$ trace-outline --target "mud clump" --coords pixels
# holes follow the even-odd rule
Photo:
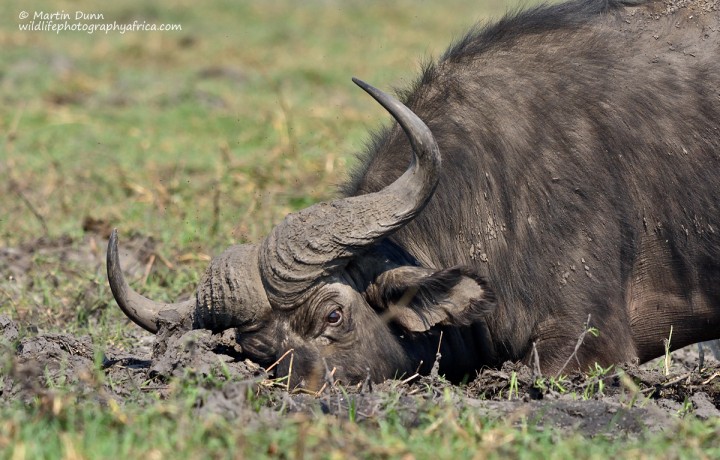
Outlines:
[[[17,346],[15,355],[9,364],[9,371],[3,380],[2,398],[6,400],[11,399],[19,399],[28,404],[36,396],[48,393],[53,388],[64,386],[72,386],[78,389],[80,393],[92,392],[95,388],[88,388],[84,383],[89,382],[94,368],[92,342],[88,336],[78,338],[67,334],[47,334],[22,339]],[[3,331],[8,331],[7,325]]]
[[[239,350],[231,334],[213,334],[210,330],[198,329],[188,331],[173,325],[163,325],[157,335],[153,350],[151,364],[149,368],[149,377],[167,381],[173,378],[180,378],[190,374],[200,377],[222,374],[241,379],[260,379],[268,377],[263,369],[250,361],[237,359]]]
[[[520,426],[529,424],[541,430],[550,429],[581,433],[588,436],[639,437],[645,433],[671,429],[684,416],[706,419],[720,416],[720,369],[713,360],[713,366],[699,370],[682,365],[693,362],[691,358],[677,359],[680,367],[667,376],[658,365],[617,367],[597,375],[539,376],[522,364],[506,363],[501,369],[484,369],[467,385],[455,386],[438,376],[415,376],[407,379],[345,387],[329,384],[320,392],[288,391],[284,380],[271,378],[262,367],[239,358],[239,350],[232,334],[214,334],[206,330],[187,330],[163,324],[151,348],[137,340],[135,349],[125,351],[97,344],[88,336],[77,337],[70,334],[34,334],[22,338],[18,325],[6,316],[0,316],[0,341],[7,352],[0,381],[0,399],[1,403],[41,401],[58,390],[72,393],[76,399],[105,404],[111,399],[118,404],[151,404],[159,399],[173,400],[186,387],[192,387],[193,408],[200,417],[219,416],[244,425],[271,426],[292,413],[302,417],[335,416],[346,419],[350,412],[356,422],[376,424],[391,413],[407,427],[419,426],[430,412],[442,416],[437,410],[470,410],[481,416]]]

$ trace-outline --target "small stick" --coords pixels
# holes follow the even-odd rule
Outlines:
[[[658,389],[659,388],[667,388],[673,385],[678,383],[692,375],[692,372],[689,372],[668,381],[659,385],[644,389],[642,392],[650,392]]]
[[[406,384],[418,377],[419,377],[420,374],[416,373],[402,381],[401,380],[401,384]]]
[[[372,382],[370,373],[370,369],[368,366],[366,369],[367,374],[366,378],[363,382],[361,387],[360,390],[361,393],[370,392],[372,392]]]
[[[673,326],[671,324],[670,329],[669,337],[663,339],[664,348],[665,348],[664,362],[665,376],[668,376],[670,373],[670,351],[673,330]]]
[[[323,363],[325,367],[325,371],[324,380],[325,380],[322,386],[315,394],[315,396],[320,396],[330,382],[331,387],[335,385],[334,376],[337,368],[334,366],[331,372],[329,369],[326,361],[323,357]]]
[[[265,373],[267,373],[280,363],[288,354],[294,352],[294,348],[290,348],[292,349],[287,350],[277,361],[267,368],[265,369]]]
[[[417,387],[406,394],[409,396],[412,396],[424,390],[424,388],[418,387]]]
[[[575,358],[578,362],[578,366],[580,367],[579,359],[577,357],[577,353],[582,345],[585,337],[589,331],[589,327],[591,316],[589,313],[587,320],[584,326],[584,330],[580,335],[573,351],[561,368],[556,374],[556,377],[559,377],[572,359]]]
[[[156,258],[155,254],[154,253],[150,255],[149,260],[145,267],[143,279],[142,284],[146,285],[149,275]]]
[[[323,358],[323,362],[325,370],[325,372],[324,377],[326,382],[330,383],[331,386],[335,386],[334,375],[336,371],[336,367],[333,368],[332,371],[328,368],[327,362],[325,358]]]
[[[437,349],[435,357],[435,361],[431,370],[430,377],[434,380],[438,378],[439,374],[440,360],[442,356],[440,352],[441,345],[443,337],[443,331],[441,331]]]
[[[538,377],[542,378],[542,374],[540,366],[539,355],[536,347],[536,343],[534,340],[532,346],[533,369],[533,371],[534,377]]]
[[[168,269],[173,270],[175,266],[160,253],[156,252],[157,253],[154,253],[160,260]]]
[[[170,386],[168,385],[157,385],[153,386],[146,386],[141,388],[142,391],[145,392],[159,390],[165,390],[170,388]]]
[[[287,378],[286,387],[286,391],[289,392],[290,390],[290,386],[292,370],[294,357],[294,353],[291,353],[290,358],[289,370]]]
[[[720,372],[715,372],[713,375],[706,380],[701,383],[704,385],[705,385],[709,383],[717,377],[720,376]]]

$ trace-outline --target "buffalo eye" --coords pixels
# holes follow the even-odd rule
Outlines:
[[[341,323],[343,317],[341,309],[335,309],[328,314],[326,318],[327,323],[331,325],[337,325]]]

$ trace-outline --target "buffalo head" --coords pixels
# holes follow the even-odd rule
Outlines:
[[[443,269],[418,266],[413,257],[385,239],[418,215],[432,197],[438,182],[441,161],[438,147],[428,127],[409,109],[392,97],[355,78],[356,83],[373,97],[395,118],[406,134],[413,152],[412,160],[406,172],[391,184],[378,192],[317,204],[288,216],[260,243],[233,246],[212,260],[192,300],[173,304],[154,302],[133,291],[124,279],[120,268],[116,231],[110,238],[107,261],[109,283],[117,303],[129,318],[150,332],[157,332],[160,318],[215,331],[234,329],[243,355],[263,365],[271,364],[290,350],[293,358],[292,385],[316,386],[327,368],[337,368],[336,377],[348,382],[363,380],[369,374],[372,379],[379,380],[415,371],[422,361],[431,365],[438,345],[437,329],[444,327],[465,326],[480,320],[493,304],[492,297],[480,277],[466,267]],[[288,375],[290,359],[286,359],[277,367],[280,375]]]

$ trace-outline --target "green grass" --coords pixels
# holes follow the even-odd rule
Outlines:
[[[121,243],[134,231],[159,241],[159,252],[174,268],[157,263],[144,289],[164,301],[190,294],[209,257],[234,242],[257,241],[289,212],[332,197],[371,129],[389,120],[387,114],[349,80],[354,74],[384,89],[407,85],[415,78],[420,60],[439,54],[477,18],[502,13],[507,7],[501,0],[478,6],[469,1],[418,7],[412,2],[344,2],[329,6],[326,2],[209,2],[201,7],[185,0],[153,7],[140,2],[83,2],[82,11],[103,14],[106,22],[180,23],[183,31],[107,33],[20,31],[20,13],[67,11],[72,15],[80,8],[73,2],[10,2],[0,5],[0,134],[0,247],[15,247],[43,237],[53,240],[66,235],[79,242],[87,234],[82,225],[89,218],[120,230]],[[50,329],[75,330],[75,325],[65,322],[68,309],[94,311],[100,323],[106,314],[120,318],[110,301],[102,273],[67,272],[65,262],[51,256],[40,261],[29,292],[0,285],[0,301],[15,317]],[[97,288],[97,306],[76,303],[78,286]],[[461,16],[445,11],[466,11]]]
[[[43,233],[79,235],[79,222],[87,215],[109,220],[125,229],[131,228],[161,236],[163,241],[222,247],[231,239],[258,239],[287,212],[333,195],[332,184],[340,182],[352,153],[361,149],[368,130],[388,117],[349,80],[355,74],[381,87],[402,86],[414,79],[419,58],[440,53],[450,41],[485,11],[466,2],[446,8],[468,10],[464,15],[440,15],[437,7],[414,8],[410,1],[393,4],[351,2],[330,6],[323,2],[273,2],[267,4],[227,1],[193,8],[191,2],[176,2],[174,6],[152,7],[136,3],[84,2],[83,11],[103,12],[107,20],[128,21],[134,18],[182,25],[182,32],[136,32],[101,34],[32,32],[18,31],[18,11],[76,11],[72,3],[5,3],[0,43],[4,50],[0,62],[4,74],[0,130],[8,134],[3,146],[3,173],[15,188],[4,195],[3,206],[14,217],[0,224],[0,242],[11,245],[23,240],[22,235]],[[207,239],[207,224],[212,218],[211,197],[216,186],[220,188],[222,217],[212,244]],[[44,220],[44,225],[17,195],[22,192]],[[502,12],[504,3],[497,1],[491,11]]]
[[[287,213],[333,196],[370,130],[389,120],[387,114],[349,81],[355,75],[383,89],[406,86],[416,78],[420,60],[438,55],[476,19],[500,15],[517,2],[454,0],[443,2],[320,1],[216,2],[201,3],[179,0],[156,5],[138,1],[10,1],[0,8],[0,247],[13,247],[68,235],[74,245],[86,245],[93,234],[82,227],[88,217],[121,230],[121,242],[134,232],[153,237],[168,265],[157,262],[141,290],[162,301],[191,293],[209,257],[233,242],[256,241]],[[61,385],[31,402],[14,401],[0,406],[0,458],[219,458],[266,457],[379,458],[586,458],[711,457],[719,455],[718,422],[682,421],[680,434],[654,435],[640,441],[617,441],[538,429],[528,422],[517,427],[506,421],[477,416],[473,409],[442,405],[426,408],[415,426],[409,427],[391,410],[386,418],[356,424],[340,417],[290,416],[280,421],[251,417],[245,425],[215,417],[198,419],[193,411],[196,387],[176,389],[168,399],[121,405],[77,394]],[[102,269],[51,254],[33,254],[27,280],[0,280],[0,314],[8,314],[29,329],[90,334],[95,342],[123,345],[128,325],[112,300]],[[18,31],[20,11],[77,11],[103,13],[107,21],[181,23],[181,32],[61,33]],[[269,403],[258,398],[249,405],[259,411]]]
[[[674,432],[649,436],[640,440],[618,440],[600,436],[589,440],[578,433],[563,433],[550,429],[539,429],[530,421],[520,418],[513,427],[507,421],[478,416],[472,408],[458,409],[451,404],[440,404],[426,409],[415,426],[409,429],[401,417],[390,412],[381,419],[357,423],[338,417],[292,414],[270,420],[260,418],[230,422],[220,417],[197,418],[192,411],[194,398],[184,394],[146,406],[108,404],[101,408],[96,404],[77,401],[67,394],[58,393],[44,398],[28,406],[11,405],[0,409],[0,458],[263,458],[430,458],[445,459],[468,458],[552,458],[563,459],[620,457],[633,459],[656,458],[716,458],[720,451],[720,422],[714,420],[704,423],[692,418],[680,422]]]

